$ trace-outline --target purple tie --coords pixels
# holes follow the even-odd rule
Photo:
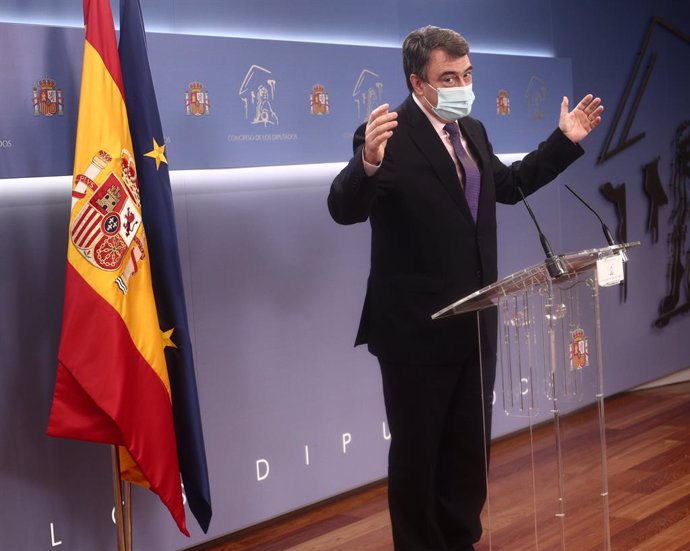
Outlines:
[[[457,123],[449,123],[443,127],[449,134],[450,140],[459,161],[463,169],[465,178],[465,196],[473,218],[476,223],[480,188],[480,173],[476,165],[464,148],[461,142],[459,128]]]

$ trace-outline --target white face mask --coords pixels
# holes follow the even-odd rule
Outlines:
[[[436,91],[438,95],[437,105],[434,107],[429,101],[424,98],[436,114],[441,118],[448,121],[454,121],[467,116],[471,113],[472,104],[475,98],[472,88],[472,83],[466,86],[445,88],[436,89],[425,81],[423,82]]]

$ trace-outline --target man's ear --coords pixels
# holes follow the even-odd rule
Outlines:
[[[424,91],[423,90],[424,82],[419,76],[415,74],[411,74],[409,78],[412,88],[414,92],[417,96],[423,96]]]

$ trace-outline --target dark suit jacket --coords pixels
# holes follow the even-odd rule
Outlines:
[[[507,167],[495,156],[483,125],[471,117],[462,118],[458,123],[482,174],[477,221],[475,225],[457,177],[455,166],[440,138],[426,116],[410,96],[398,108],[398,124],[387,144],[382,165],[372,178],[365,175],[362,159],[365,124],[354,135],[354,156],[333,182],[328,199],[329,210],[336,223],[349,224],[371,220],[371,267],[361,320],[355,344],[367,343],[371,352],[384,360],[430,364],[458,362],[466,353],[466,347],[476,347],[476,316],[462,315],[433,321],[431,315],[447,305],[495,281],[497,277],[496,202],[513,204],[520,200],[517,185],[528,195],[544,186],[583,153],[581,147],[570,142],[558,129],[520,162]]]

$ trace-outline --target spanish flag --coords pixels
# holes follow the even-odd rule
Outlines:
[[[118,445],[123,479],[148,487],[159,496],[172,515],[180,531],[187,535],[169,376],[166,363],[165,348],[175,346],[173,327],[160,328],[153,290],[151,265],[135,157],[126,107],[123,80],[109,0],[84,0],[86,33],[74,165],[72,204],[69,227],[65,296],[56,383],[48,428],[48,435]],[[158,148],[156,155],[161,160],[163,152]]]

